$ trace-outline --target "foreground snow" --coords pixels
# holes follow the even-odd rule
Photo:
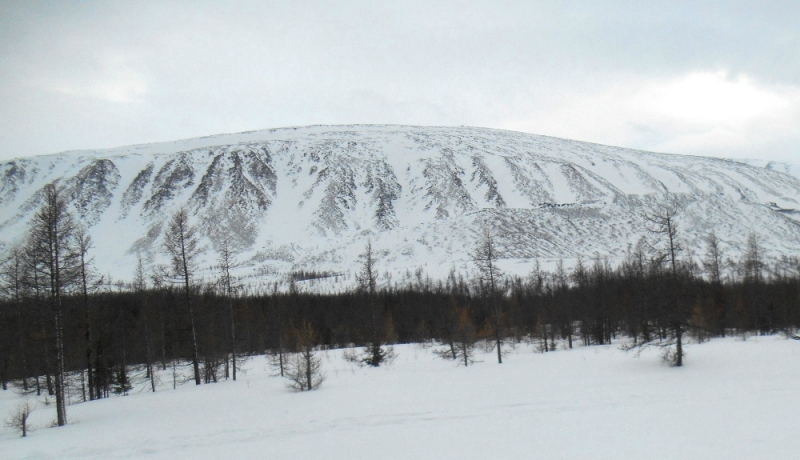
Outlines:
[[[173,391],[165,373],[160,391],[69,406],[69,427],[45,428],[56,417],[53,406],[39,406],[30,421],[37,429],[24,439],[7,427],[0,431],[0,458],[27,458],[304,458],[379,459],[390,458],[477,458],[710,459],[796,458],[799,453],[796,418],[800,412],[800,343],[776,337],[752,337],[747,340],[721,339],[689,347],[685,368],[670,368],[662,363],[656,350],[644,352],[638,359],[611,346],[581,348],[544,354],[533,353],[530,347],[517,347],[499,366],[489,353],[469,369],[433,357],[430,351],[411,345],[395,347],[399,357],[390,368],[362,369],[344,361],[339,350],[327,352],[324,363],[327,379],[319,391],[292,394],[272,372],[264,356],[251,359],[239,381],[199,386],[186,384]],[[0,394],[0,415],[4,420],[22,398],[10,391]]]

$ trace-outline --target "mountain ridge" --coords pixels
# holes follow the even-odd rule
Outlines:
[[[160,244],[165,218],[182,206],[190,210],[209,250],[202,266],[213,265],[213,250],[225,235],[231,237],[249,276],[277,276],[299,270],[347,272],[355,268],[366,241],[374,241],[383,271],[399,275],[420,267],[440,278],[452,269],[470,271],[470,251],[482,226],[494,228],[506,268],[512,272],[530,271],[531,259],[620,257],[646,233],[642,216],[669,201],[681,205],[679,220],[690,258],[703,254],[702,238],[715,229],[731,257],[740,256],[747,233],[757,232],[772,257],[796,254],[800,246],[800,178],[793,176],[791,167],[694,156],[657,153],[488,128],[381,125],[320,126],[279,128],[101,150],[83,150],[0,162],[0,225],[5,249],[21,239],[44,184],[58,180],[75,211],[97,242],[96,259],[100,270],[128,279],[137,252],[153,264],[161,262]]]

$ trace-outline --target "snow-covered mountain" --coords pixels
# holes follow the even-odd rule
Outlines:
[[[345,273],[354,268],[369,239],[377,251],[379,270],[398,275],[421,268],[436,278],[451,270],[465,271],[481,227],[488,226],[495,232],[507,270],[529,272],[532,258],[622,257],[628,247],[646,233],[643,214],[668,201],[680,204],[680,235],[690,254],[703,254],[703,238],[714,229],[730,257],[740,256],[749,231],[757,232],[769,256],[796,255],[800,249],[800,180],[793,169],[702,157],[659,154],[514,132],[468,127],[451,128],[360,125],[275,129],[97,151],[81,151],[13,160],[0,164],[0,228],[5,248],[25,238],[29,218],[39,206],[43,185],[56,180],[96,241],[95,258],[99,271],[130,279],[137,252],[156,264],[162,260],[162,235],[169,215],[183,206],[189,209],[208,249],[205,264],[211,265],[223,235],[231,235],[246,273],[255,276],[311,270]]]

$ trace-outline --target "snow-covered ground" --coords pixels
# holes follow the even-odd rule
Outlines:
[[[364,369],[344,361],[340,350],[325,352],[324,367],[328,379],[318,391],[297,394],[286,389],[284,380],[274,376],[265,357],[252,358],[238,381],[198,386],[186,384],[173,391],[165,373],[158,393],[143,392],[68,407],[70,426],[46,429],[55,417],[53,405],[36,409],[30,422],[38,428],[23,439],[7,427],[0,431],[0,459],[132,458],[165,459],[191,458],[416,459],[498,459],[502,458],[593,459],[790,459],[800,455],[797,418],[800,413],[800,342],[771,336],[721,339],[688,346],[685,368],[672,368],[662,363],[657,350],[648,350],[638,358],[613,346],[586,347],[541,354],[524,345],[510,352],[501,366],[487,353],[473,367],[464,368],[434,357],[430,351],[415,345],[396,346],[398,358],[390,368]],[[4,419],[22,398],[8,390],[0,395],[0,414]]]

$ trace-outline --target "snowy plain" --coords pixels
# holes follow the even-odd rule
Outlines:
[[[645,350],[638,358],[615,345],[582,347],[542,354],[525,344],[510,350],[501,366],[491,353],[479,353],[479,362],[466,368],[438,358],[420,345],[396,345],[397,360],[389,367],[362,368],[343,360],[341,349],[322,352],[326,380],[318,391],[292,393],[262,355],[248,359],[238,380],[198,386],[188,383],[173,391],[166,371],[156,394],[139,384],[130,395],[68,406],[69,426],[47,429],[56,416],[54,407],[40,405],[30,418],[35,430],[25,439],[9,428],[0,430],[0,459],[106,459],[115,458],[179,459],[183,458],[440,459],[540,458],[557,459],[743,459],[796,458],[800,451],[797,416],[800,412],[800,342],[774,336],[717,339],[688,346],[684,368],[674,368],[662,363],[658,349]],[[11,390],[0,393],[0,415],[4,419],[23,398]]]

